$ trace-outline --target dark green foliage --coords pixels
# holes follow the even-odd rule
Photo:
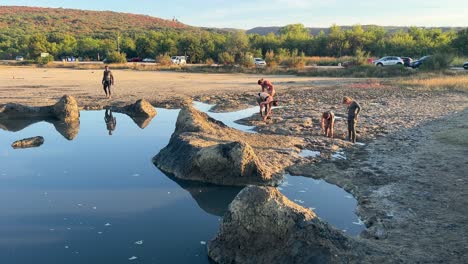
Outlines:
[[[454,60],[455,56],[453,54],[445,53],[436,53],[425,61],[424,62],[419,68],[423,70],[438,71],[444,70],[449,68]]]
[[[113,52],[109,52],[106,58],[106,63],[125,63],[127,62],[126,55],[125,53],[120,53],[117,51],[111,51]]]

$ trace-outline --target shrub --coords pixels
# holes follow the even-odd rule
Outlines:
[[[235,60],[234,56],[233,56],[227,52],[223,52],[223,53],[218,54],[218,61],[220,64],[229,65],[233,65],[235,61]]]
[[[451,65],[455,57],[453,54],[443,53],[437,53],[432,56],[425,61],[424,62],[420,67],[421,69],[425,70],[429,70],[438,71],[448,69]]]
[[[208,58],[207,60],[206,58],[205,64],[210,65],[211,65],[215,64],[214,60],[212,58]]]
[[[240,63],[243,67],[250,68],[254,67],[255,65],[253,58],[253,57],[250,53],[246,53],[241,56]]]
[[[167,66],[171,65],[171,57],[169,55],[165,54],[161,54],[156,57],[156,62],[163,66]]]
[[[120,53],[117,51],[112,51],[114,52],[109,52],[107,55],[106,61],[105,62],[110,64],[115,63],[125,63],[127,62],[126,55],[125,53]]]
[[[49,56],[43,57],[40,56],[36,58],[36,62],[41,65],[45,65],[53,61],[54,59],[55,58],[51,55],[47,55]]]

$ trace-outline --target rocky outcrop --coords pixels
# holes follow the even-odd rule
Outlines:
[[[19,104],[11,103],[3,105],[0,105],[0,120],[5,119],[36,119],[40,118],[47,119],[55,119],[66,122],[70,122],[78,120],[80,115],[77,102],[73,97],[65,95],[54,105],[50,106],[34,107],[27,106]]]
[[[52,112],[57,119],[69,123],[67,122],[72,122],[78,120],[79,120],[80,114],[77,102],[75,98],[71,96],[65,95],[52,107]]]
[[[30,148],[37,147],[41,146],[44,142],[44,138],[40,136],[36,136],[38,137],[33,137],[20,140],[13,142],[11,146],[15,149]]]
[[[143,129],[148,126],[151,121],[157,114],[156,110],[147,100],[141,99],[132,104],[122,107],[112,107],[112,111],[118,112],[120,113],[127,114],[139,127]]]
[[[362,260],[359,256],[362,252],[362,248],[359,243],[336,230],[320,220],[311,210],[302,207],[292,202],[282,195],[277,189],[270,187],[249,186],[243,189],[230,205],[228,211],[225,215],[219,232],[215,238],[208,243],[208,256],[217,263],[353,263]]]
[[[16,132],[21,130],[35,123],[44,121],[53,124],[57,131],[67,139],[72,141],[77,135],[80,128],[80,122],[79,120],[80,114],[77,102],[73,97],[65,95],[54,105],[50,106],[34,107],[11,103],[3,105],[0,105],[0,129]]]
[[[292,160],[274,149],[277,147],[283,147],[295,151],[299,150],[294,146],[303,140],[302,139],[262,135],[257,135],[250,133],[245,133],[231,128],[201,112],[194,109],[190,104],[186,104],[180,111],[176,124],[176,128],[169,143],[152,161],[163,171],[179,179],[193,180],[222,185],[243,186],[250,184],[261,185],[277,185],[282,177],[281,170],[289,164]]]

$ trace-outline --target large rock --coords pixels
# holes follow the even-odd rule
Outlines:
[[[52,107],[52,111],[55,117],[60,120],[66,122],[72,122],[78,120],[80,116],[80,114],[77,102],[75,98],[71,96],[65,95]]]
[[[35,119],[39,118],[48,119],[55,119],[60,120],[66,122],[71,122],[79,119],[79,115],[80,117],[77,101],[73,97],[65,95],[54,105],[50,106],[32,107],[19,104],[10,103],[4,105],[0,105],[0,119]]]
[[[44,142],[44,138],[40,136],[36,136],[38,137],[33,137],[20,140],[13,142],[11,146],[15,149],[28,148],[38,147],[42,145]]]
[[[285,148],[294,151],[298,151],[296,144],[302,143],[302,139],[263,135],[242,132],[228,127],[222,123],[195,109],[186,103],[179,114],[176,124],[176,129],[170,140],[169,144],[156,155],[153,161],[161,170],[179,179],[193,180],[222,185],[244,186],[249,184],[262,185],[277,185],[282,177],[282,169],[292,163],[291,159],[274,148],[279,148],[283,153]]]
[[[139,127],[143,129],[148,126],[151,121],[157,114],[156,109],[147,101],[143,99],[139,99],[133,104],[127,105],[123,107],[112,107],[112,110],[116,112],[127,114]]]
[[[348,263],[360,262],[361,249],[360,244],[320,220],[311,210],[302,207],[292,202],[282,195],[277,189],[270,187],[249,186],[242,190],[230,205],[228,211],[225,215],[219,232],[215,238],[208,243],[208,256],[217,263]]]

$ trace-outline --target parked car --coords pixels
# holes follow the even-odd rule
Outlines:
[[[468,62],[466,62],[463,64],[463,68],[466,70],[468,70]]]
[[[412,62],[411,67],[415,69],[415,68],[419,68],[424,62],[428,60],[431,56],[425,56],[421,57],[421,58],[417,60]]]
[[[151,58],[145,58],[141,61],[144,62],[152,63],[156,62],[156,60]]]
[[[261,58],[254,58],[254,62],[256,66],[265,66],[267,65],[266,61]]]
[[[406,67],[410,67],[413,60],[411,59],[413,58],[407,57],[401,57],[402,61],[403,60],[405,68]]]
[[[142,59],[138,57],[134,57],[127,60],[129,62],[141,62],[142,60]]]
[[[391,56],[387,56],[375,61],[374,60],[374,65],[379,66],[400,65],[402,65],[404,64],[403,60],[399,57]]]
[[[15,60],[18,61],[23,61],[24,60],[23,56],[16,56]]]
[[[186,57],[184,56],[172,56],[171,59],[171,63],[173,64],[182,65],[186,64]]]

